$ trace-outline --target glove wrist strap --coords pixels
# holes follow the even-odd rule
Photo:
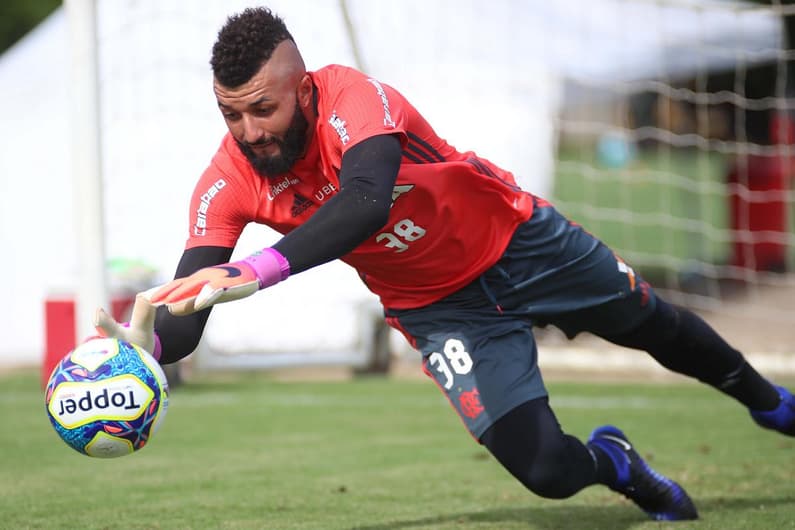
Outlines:
[[[251,267],[254,271],[259,281],[259,289],[263,289],[284,280],[288,278],[290,274],[290,267],[289,263],[285,257],[275,249],[268,247],[245,258],[242,261]]]

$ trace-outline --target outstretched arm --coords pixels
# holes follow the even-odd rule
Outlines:
[[[188,315],[205,309],[215,304],[243,298],[285,279],[290,275],[341,257],[363,242],[385,224],[388,218],[394,184],[399,170],[402,153],[399,138],[391,135],[382,135],[367,139],[354,146],[343,156],[340,173],[340,191],[327,202],[307,221],[284,237],[272,247],[264,249],[240,261],[202,268],[190,275],[168,283],[147,293],[154,304],[165,304],[173,315]]]
[[[397,137],[386,135],[370,138],[351,148],[343,157],[340,178],[341,190],[308,220],[274,245],[237,262],[227,263],[232,254],[233,248],[208,246],[195,247],[184,251],[173,280],[164,285],[139,294],[130,323],[126,326],[118,323],[100,308],[95,317],[95,324],[100,335],[117,337],[141,345],[159,357],[161,364],[170,364],[194,352],[202,335],[213,304],[241,298],[284,279],[291,273],[297,273],[345,255],[384,225],[388,217],[392,192],[399,168],[401,156],[401,146]],[[155,311],[153,304],[161,306]]]

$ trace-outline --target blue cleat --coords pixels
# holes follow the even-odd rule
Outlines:
[[[785,388],[777,385],[776,387],[781,397],[781,401],[777,408],[770,411],[758,411],[750,410],[750,414],[756,423],[764,428],[774,430],[789,436],[795,436],[795,397]]]
[[[665,521],[690,520],[698,519],[698,513],[691,499],[682,487],[674,481],[654,471],[633,448],[624,433],[615,427],[610,425],[597,428],[592,432],[587,444],[589,448],[598,450],[607,455],[615,467],[617,478],[614,484],[606,485],[611,489],[622,494],[636,504],[654,520]]]

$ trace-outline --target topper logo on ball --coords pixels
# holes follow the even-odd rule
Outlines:
[[[49,405],[50,413],[56,421],[65,427],[72,428],[94,421],[99,417],[123,421],[137,418],[142,412],[142,403],[149,403],[154,396],[153,392],[141,381],[133,375],[127,374],[94,383],[62,384],[53,395]]]
[[[111,395],[106,387],[99,395],[93,396],[90,390],[86,391],[83,397],[76,400],[72,398],[64,398],[59,401],[59,406],[58,416],[62,416],[67,413],[72,414],[79,410],[87,412],[94,408],[105,409],[109,407],[111,403],[116,407],[127,409],[136,409],[140,408],[140,403],[136,401],[133,389],[130,389],[125,392],[115,392]]]

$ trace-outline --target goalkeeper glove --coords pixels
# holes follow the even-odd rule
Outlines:
[[[94,316],[94,325],[99,336],[114,338],[137,345],[159,359],[161,352],[161,346],[159,338],[154,330],[156,307],[149,301],[144,293],[139,293],[136,297],[129,323],[119,323],[102,308],[97,309]]]
[[[187,315],[207,308],[215,304],[241,299],[286,279],[290,273],[289,263],[279,252],[272,248],[266,248],[239,261],[203,268],[186,277],[173,280],[163,285],[145,292],[154,305],[166,305],[171,313],[178,316]]]

